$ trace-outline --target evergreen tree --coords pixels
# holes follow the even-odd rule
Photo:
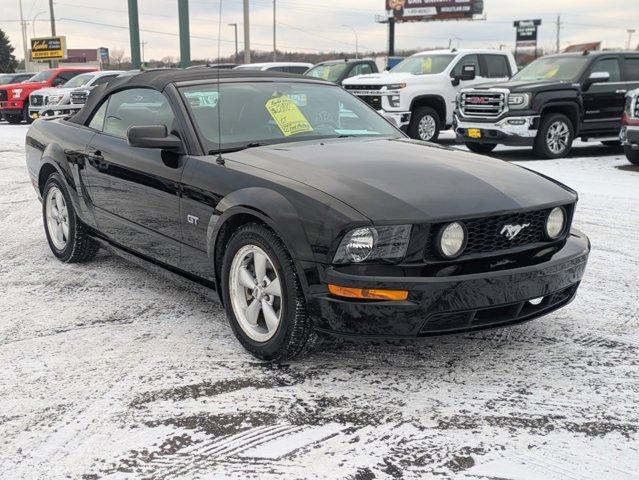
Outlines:
[[[15,48],[11,44],[7,35],[0,28],[0,73],[14,73],[18,63],[13,53]]]

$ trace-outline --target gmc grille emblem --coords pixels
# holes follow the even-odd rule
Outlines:
[[[482,97],[467,97],[466,99],[466,103],[475,104],[488,104],[489,102],[490,101],[486,98]]]
[[[500,234],[505,235],[508,240],[513,240],[517,236],[518,236],[521,231],[530,226],[530,223],[526,223],[519,225],[515,225],[507,224],[509,225],[504,225],[500,233]]]

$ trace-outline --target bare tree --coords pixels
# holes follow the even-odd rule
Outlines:
[[[119,68],[121,68],[121,66],[125,59],[125,53],[124,49],[115,49],[115,48],[110,50],[109,55],[109,64],[111,65],[115,65]]]

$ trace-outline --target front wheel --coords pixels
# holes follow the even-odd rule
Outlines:
[[[464,145],[472,152],[479,154],[487,154],[491,152],[496,148],[497,144],[479,143],[472,142],[468,142]]]
[[[29,104],[27,103],[25,103],[25,107],[24,105],[22,116],[24,121],[28,124],[29,124],[33,123],[34,119],[29,115]]]
[[[636,165],[639,165],[639,149],[634,149],[630,146],[624,146],[624,152],[628,160],[632,163]]]
[[[232,236],[226,248],[222,269],[222,279],[224,304],[233,332],[245,349],[258,358],[267,361],[292,359],[299,356],[310,348],[317,338],[306,310],[306,302],[291,258],[280,239],[271,231],[264,226],[252,223],[241,228]]]
[[[90,237],[86,229],[79,220],[75,212],[68,192],[60,176],[56,173],[49,177],[44,187],[42,209],[46,237],[52,252],[61,261],[67,263],[74,263],[87,261],[93,258],[99,249],[99,245],[94,239]]]
[[[571,149],[574,137],[574,129],[572,123],[567,116],[559,113],[555,113],[542,117],[541,124],[534,142],[533,150],[536,155],[542,158],[549,159],[555,159],[565,157]]]
[[[22,115],[8,114],[5,115],[5,120],[10,124],[19,124],[21,123],[23,119]]]
[[[432,142],[437,140],[438,138],[441,126],[441,120],[437,112],[432,107],[421,107],[416,109],[412,115],[411,122],[408,131],[410,138]]]

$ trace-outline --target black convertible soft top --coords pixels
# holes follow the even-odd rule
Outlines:
[[[332,85],[331,83],[319,79],[289,73],[265,71],[257,71],[199,68],[194,69],[157,69],[131,74],[124,74],[106,84],[99,85],[92,90],[84,107],[67,121],[79,124],[85,124],[96,107],[101,103],[103,98],[115,91],[127,88],[151,88],[162,92],[170,84],[201,80],[209,80],[213,81],[229,79],[250,79],[261,78],[299,80],[312,81]]]

